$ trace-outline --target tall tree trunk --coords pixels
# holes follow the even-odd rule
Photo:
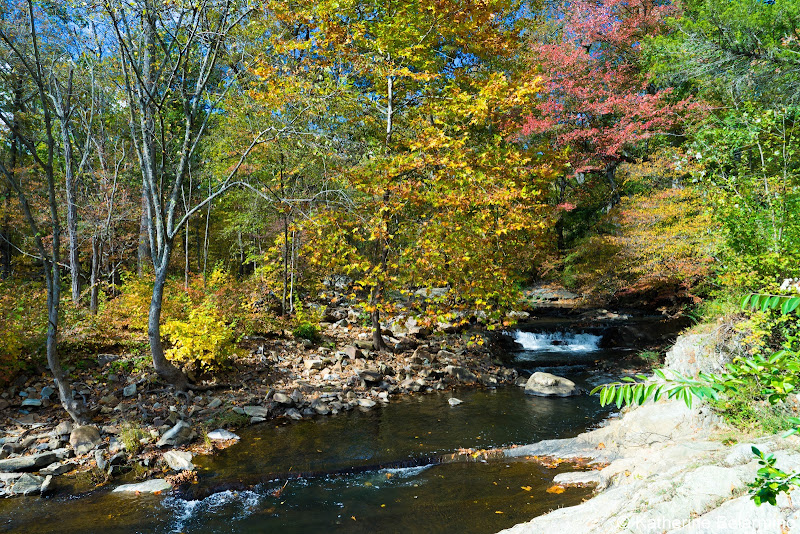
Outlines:
[[[69,119],[68,115],[70,111],[62,109],[60,113],[60,125],[64,163],[66,194],[67,208],[66,212],[71,278],[71,294],[72,300],[76,305],[80,303],[81,290],[80,275],[80,264],[77,229],[78,220],[76,198],[76,186],[73,171],[73,151],[70,133]]]

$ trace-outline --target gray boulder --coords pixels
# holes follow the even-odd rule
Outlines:
[[[181,420],[176,423],[175,426],[163,434],[156,444],[157,447],[172,446],[179,446],[190,442],[196,435],[189,424]]]
[[[447,374],[460,381],[467,382],[473,382],[477,381],[477,376],[466,368],[459,366],[449,365],[444,369]]]
[[[11,493],[17,495],[28,495],[41,492],[43,484],[45,483],[45,478],[40,476],[32,475],[26,473],[19,478],[17,480],[11,489]]]
[[[553,396],[564,397],[577,395],[581,394],[581,390],[571,381],[565,378],[543,372],[536,372],[531,375],[527,382],[524,390],[526,394],[538,396]]]
[[[253,417],[257,417],[266,418],[269,414],[269,409],[265,407],[261,406],[243,406],[244,413],[248,416]]]
[[[33,471],[39,468],[47,466],[56,461],[58,457],[56,453],[52,451],[48,451],[43,453],[0,460],[0,472],[7,473]]]
[[[88,425],[80,426],[74,428],[70,434],[69,442],[75,452],[76,455],[81,455],[89,452],[98,446],[102,441],[99,431],[96,427]]]

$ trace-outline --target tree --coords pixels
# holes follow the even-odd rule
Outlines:
[[[567,169],[559,183],[556,203],[578,205],[598,188],[605,189],[605,212],[619,201],[621,194],[616,172],[621,163],[635,161],[637,146],[656,135],[673,133],[691,105],[688,101],[671,102],[671,88],[659,89],[649,82],[641,67],[641,42],[665,29],[665,18],[675,11],[669,4],[652,0],[581,0],[565,4],[556,19],[562,21],[553,40],[531,43],[530,61],[534,75],[543,77],[543,97],[522,128],[522,134],[536,140],[548,142],[555,153],[566,159]],[[565,248],[564,223],[558,223],[559,249]]]
[[[105,4],[105,12],[116,40],[118,58],[123,76],[133,142],[141,171],[147,216],[147,228],[155,278],[153,293],[148,315],[148,334],[154,367],[158,375],[180,389],[188,387],[185,375],[166,359],[161,339],[160,320],[164,287],[176,238],[191,216],[230,187],[233,177],[247,154],[242,155],[230,173],[219,181],[215,190],[202,201],[186,211],[181,211],[181,195],[199,145],[206,135],[209,119],[225,91],[227,78],[218,66],[232,32],[250,12],[248,5],[230,0],[206,0],[193,4],[164,4],[150,0],[119,0]]]
[[[51,96],[49,83],[53,75],[46,70],[48,64],[42,54],[36,27],[40,16],[31,0],[22,9],[13,12],[13,24],[10,16],[0,22],[0,37],[5,49],[5,55],[14,63],[6,67],[17,71],[15,76],[23,76],[32,93],[24,107],[40,115],[43,137],[29,124],[23,125],[19,117],[23,112],[17,101],[10,113],[0,109],[0,119],[28,158],[34,162],[32,171],[19,170],[20,155],[13,149],[10,162],[0,158],[0,172],[9,187],[16,195],[42,265],[47,291],[48,320],[46,350],[48,363],[63,407],[74,421],[84,424],[87,415],[74,398],[67,376],[62,368],[58,351],[59,314],[61,291],[61,236],[62,230],[59,201],[62,192],[59,187],[55,159],[58,147],[54,132],[55,126],[53,106],[55,101]],[[42,180],[41,185],[46,192],[45,207],[40,213],[37,209],[38,202],[33,199],[30,186],[22,180]]]

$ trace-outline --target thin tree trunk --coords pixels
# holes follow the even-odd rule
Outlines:
[[[90,312],[94,315],[96,315],[98,310],[99,290],[99,274],[102,252],[102,242],[100,237],[95,233],[92,238],[92,259],[91,263],[90,294]]]
[[[148,209],[147,198],[143,190],[141,204],[141,211],[139,229],[139,239],[137,253],[137,275],[141,277],[144,271],[144,266],[151,261],[150,253],[151,247],[148,226]]]

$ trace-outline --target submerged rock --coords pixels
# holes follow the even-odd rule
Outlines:
[[[542,396],[557,396],[561,397],[572,396],[581,394],[581,390],[571,380],[548,373],[542,372],[536,372],[531,375],[526,384],[525,389],[525,393],[529,395]]]

